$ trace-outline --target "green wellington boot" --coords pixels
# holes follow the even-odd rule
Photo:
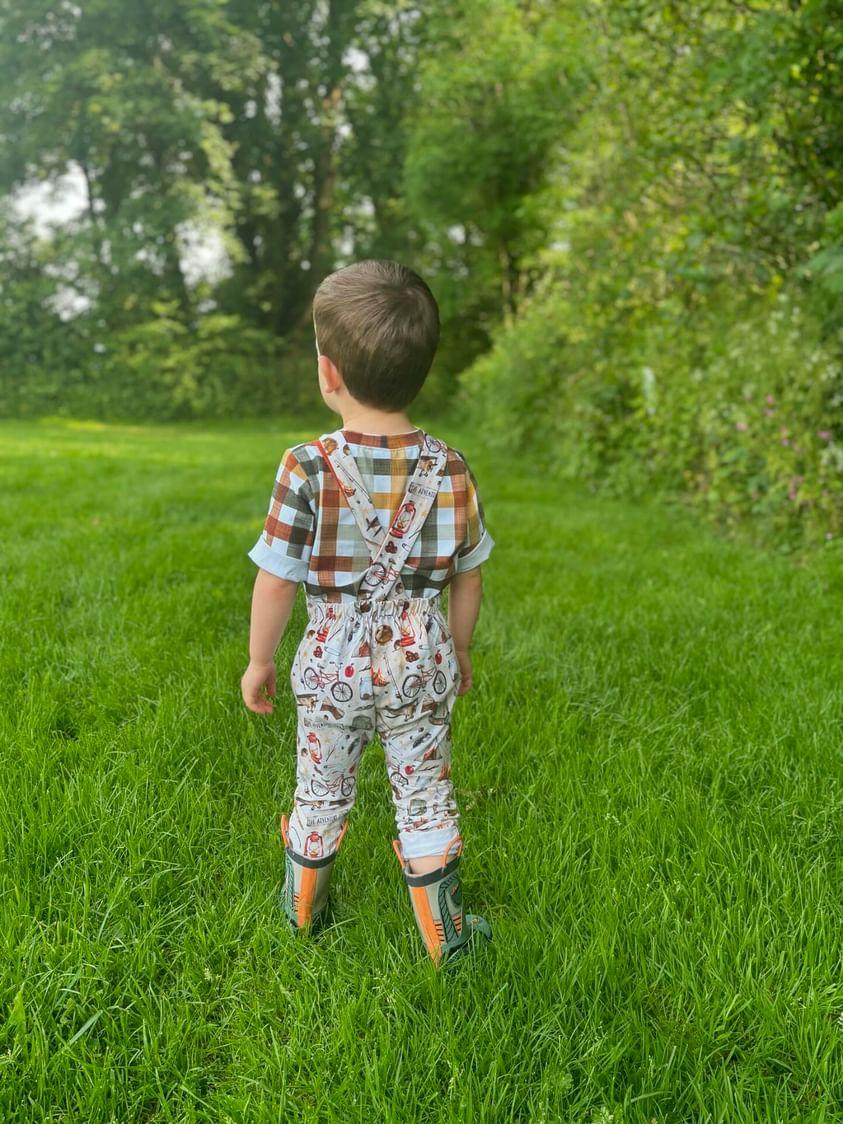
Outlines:
[[[466,913],[463,908],[461,882],[458,871],[463,841],[458,841],[457,855],[448,862],[447,857],[453,842],[445,849],[442,867],[426,874],[413,874],[402,853],[400,842],[396,839],[393,846],[402,868],[409,891],[419,931],[434,964],[438,968],[462,958],[476,942],[472,939],[479,933],[488,941],[492,938],[491,925],[482,917]]]
[[[315,933],[324,923],[333,864],[348,826],[348,821],[344,822],[335,851],[330,855],[323,858],[311,858],[295,852],[289,844],[288,831],[288,817],[281,816],[281,831],[285,846],[285,879],[281,897],[282,907],[294,931]]]

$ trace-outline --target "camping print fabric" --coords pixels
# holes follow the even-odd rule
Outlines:
[[[288,831],[293,849],[311,859],[323,858],[335,852],[343,825],[356,797],[358,765],[363,751],[376,733],[383,744],[401,846],[407,858],[441,852],[458,832],[458,813],[451,781],[451,716],[460,680],[459,665],[439,597],[405,597],[400,570],[430,510],[445,471],[447,447],[427,436],[413,476],[389,528],[382,527],[340,431],[322,438],[320,443],[371,552],[371,563],[360,584],[355,603],[333,604],[308,597],[309,625],[294,657],[290,679],[297,703],[297,787]]]
[[[454,646],[437,598],[378,603],[366,615],[350,605],[316,607],[291,669],[291,682],[297,701],[297,784],[289,831],[294,851],[314,859],[334,853],[342,826],[356,798],[357,772],[362,753],[377,732],[383,746],[395,809],[396,823],[405,857],[440,853],[458,831],[458,813],[450,776],[452,746],[450,724],[460,678]]]
[[[318,445],[337,481],[340,490],[351,510],[371,557],[371,562],[358,590],[358,600],[385,599],[392,591],[400,597],[405,591],[400,572],[437,496],[447,464],[447,446],[425,433],[419,457],[402,501],[387,529],[382,526],[342,431],[320,438]]]

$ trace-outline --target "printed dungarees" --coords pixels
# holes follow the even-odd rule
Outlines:
[[[321,448],[369,548],[371,563],[361,582],[355,602],[332,603],[308,596],[308,627],[292,662],[291,681],[297,704],[297,784],[289,828],[290,845],[300,854],[316,860],[334,854],[356,795],[358,766],[363,750],[377,733],[383,746],[394,801],[396,824],[406,858],[442,853],[459,835],[459,818],[451,778],[451,716],[460,680],[458,660],[439,597],[407,598],[400,571],[431,508],[446,468],[446,446],[427,435],[403,500],[386,531],[381,524],[341,430],[321,438]]]

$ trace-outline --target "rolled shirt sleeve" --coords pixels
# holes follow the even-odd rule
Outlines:
[[[259,567],[278,577],[297,582],[305,582],[308,573],[315,528],[315,511],[310,483],[293,450],[288,448],[284,453],[278,470],[263,530],[258,540],[247,555]]]
[[[488,558],[495,543],[485,524],[485,514],[474,474],[466,461],[467,482],[466,486],[467,516],[467,527],[466,536],[456,555],[455,567],[457,574],[478,566]]]

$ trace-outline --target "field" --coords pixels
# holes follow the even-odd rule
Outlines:
[[[254,425],[118,427],[62,422],[0,424],[3,481],[0,626],[0,835],[3,851],[0,909],[0,1120],[7,1121],[244,1121],[530,1122],[843,1121],[843,973],[841,969],[843,584],[832,555],[802,563],[717,537],[679,510],[625,504],[558,487],[487,459],[475,435],[430,427],[465,452],[478,475],[496,549],[485,567],[485,596],[474,647],[475,688],[456,705],[454,775],[463,815],[465,904],[492,921],[494,943],[450,974],[436,975],[424,954],[391,845],[393,819],[380,747],[371,746],[335,879],[336,923],[315,941],[294,940],[277,907],[283,854],[277,823],[292,794],[294,714],[287,673],[305,618],[302,598],[278,653],[280,704],[269,720],[247,713],[239,698],[254,567],[245,554],[259,534],[280,452],[319,429],[269,421]]]

